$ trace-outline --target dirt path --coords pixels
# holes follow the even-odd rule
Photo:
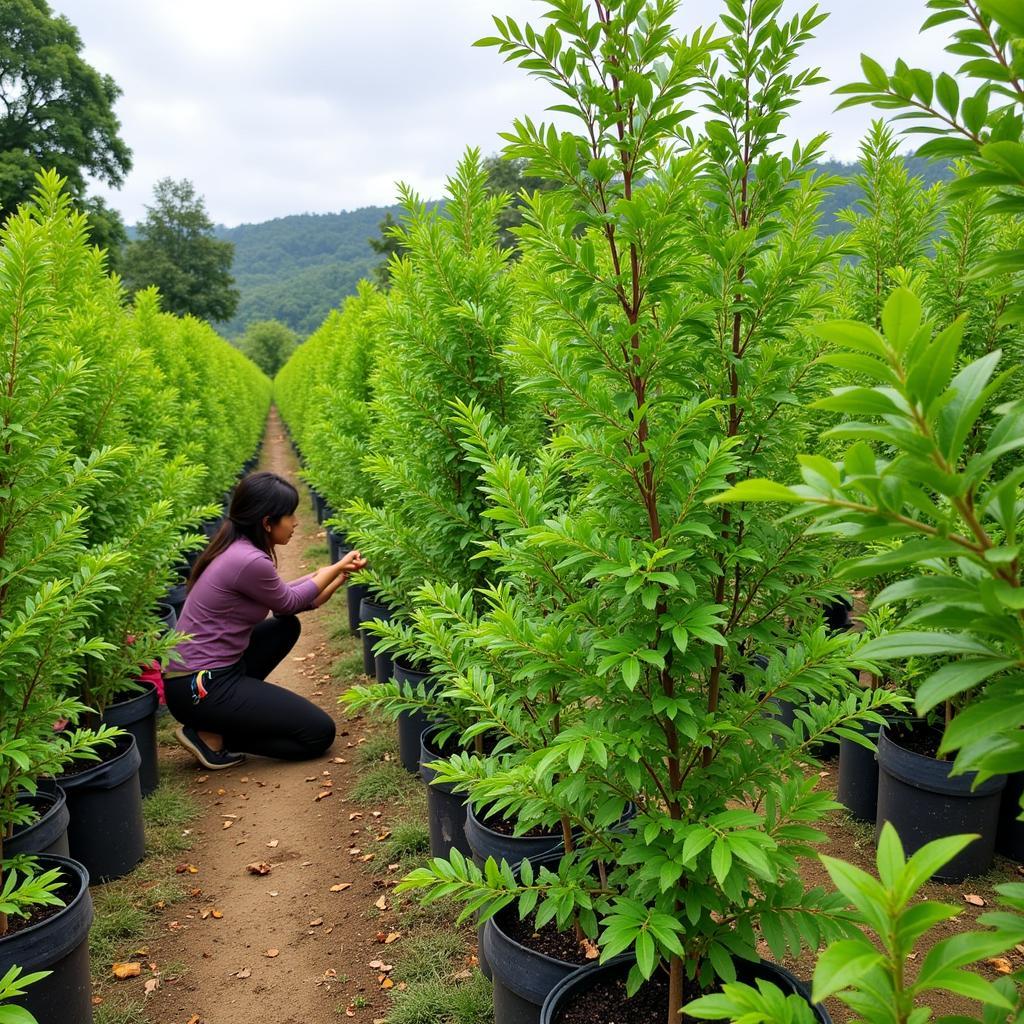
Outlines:
[[[343,609],[344,591],[324,608],[302,615],[303,632],[295,650],[274,675],[274,681],[314,700],[338,720],[338,738],[326,757],[297,765],[252,758],[241,768],[218,772],[200,771],[183,751],[164,751],[171,771],[192,775],[192,792],[204,807],[193,831],[199,838],[188,856],[195,887],[189,900],[168,910],[161,924],[161,939],[150,947],[150,956],[161,963],[181,965],[180,980],[160,987],[147,1001],[146,1012],[153,1024],[337,1024],[354,998],[358,1002],[357,1018],[367,1022],[380,1017],[385,1001],[368,963],[378,955],[377,928],[365,912],[381,894],[349,849],[362,833],[348,818],[353,809],[345,796],[353,775],[352,753],[359,737],[338,711],[330,667],[339,650],[327,638]],[[315,567],[302,557],[310,546],[324,541],[305,500],[293,542],[278,551],[282,577],[294,579]],[[296,481],[298,467],[274,410],[269,423],[260,465]],[[265,877],[248,872],[247,866],[263,861],[272,868]]]

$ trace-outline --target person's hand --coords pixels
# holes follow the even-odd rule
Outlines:
[[[358,550],[354,550],[347,553],[337,564],[340,569],[346,574],[350,574],[366,567],[367,561]]]

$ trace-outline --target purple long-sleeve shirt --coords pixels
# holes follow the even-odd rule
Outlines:
[[[253,628],[270,613],[290,614],[310,609],[319,592],[316,582],[308,578],[289,584],[281,579],[271,558],[245,538],[239,538],[213,559],[190,590],[177,625],[177,631],[191,635],[193,639],[180,643],[168,668],[170,674],[228,667],[241,658],[248,645]]]

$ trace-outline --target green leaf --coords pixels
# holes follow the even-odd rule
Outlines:
[[[1020,5],[1019,0],[979,0],[979,5],[984,12],[1017,37],[1024,37],[1024,10]]]
[[[985,645],[969,636],[925,631],[895,632],[873,639],[858,649],[858,655],[868,660],[891,660],[918,655],[953,654],[967,654],[993,656],[998,654]]]
[[[959,109],[959,88],[955,79],[946,72],[941,72],[935,82],[935,90],[937,98],[945,111],[955,120]]]
[[[951,698],[970,689],[997,672],[1012,666],[1012,660],[1000,658],[958,660],[943,666],[926,678],[919,686],[915,702],[918,713],[924,715],[933,708]]]
[[[814,1002],[820,1002],[832,995],[854,985],[863,978],[866,973],[883,962],[884,957],[863,938],[837,941],[831,944],[821,953],[814,971],[812,997]]]
[[[707,503],[740,502],[800,502],[804,500],[799,494],[785,486],[766,479],[752,479],[741,481],[732,487],[710,498]]]
[[[913,292],[906,288],[898,288],[891,293],[883,308],[882,315],[883,330],[888,341],[899,351],[906,351],[921,325],[922,315],[922,307],[920,301]]]

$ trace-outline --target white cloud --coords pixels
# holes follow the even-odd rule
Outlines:
[[[427,196],[436,196],[467,144],[489,153],[501,148],[498,136],[521,113],[539,117],[554,94],[502,60],[495,50],[472,48],[472,41],[491,32],[490,13],[539,20],[545,5],[527,0],[387,0],[365,3],[348,0],[177,0],[173,3],[132,0],[51,0],[80,30],[89,62],[114,78],[125,92],[117,106],[123,137],[134,152],[134,167],[121,191],[100,190],[131,222],[140,218],[158,177],[192,178],[214,219],[229,225],[307,211],[322,212],[393,202],[395,180],[407,181]],[[941,29],[918,36],[925,0],[831,0],[832,14],[804,55],[837,84],[857,78],[862,49],[889,64],[899,55],[926,68],[948,68]],[[850,160],[873,113],[865,107],[835,115],[829,86],[810,92],[789,123],[789,134],[804,138],[825,130],[833,133],[827,151]],[[719,0],[684,0],[675,22],[686,30],[708,22],[723,8]],[[787,11],[802,10],[806,5],[788,0]]]

